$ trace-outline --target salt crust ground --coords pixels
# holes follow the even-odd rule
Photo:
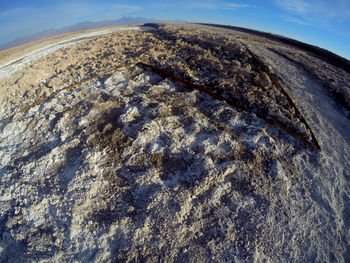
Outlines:
[[[60,49],[76,44],[81,41],[106,34],[112,33],[117,31],[134,30],[153,30],[149,27],[119,27],[115,29],[108,29],[79,35],[50,45],[46,45],[45,47],[37,49],[31,52],[16,58],[15,60],[7,62],[0,67],[0,79],[3,78],[9,77],[16,72],[21,69],[27,64],[31,64],[41,58]]]
[[[151,64],[191,81],[208,87],[214,92],[229,100],[248,108],[260,116],[273,119],[310,142],[312,141],[311,132],[296,109],[282,92],[273,82],[266,71],[257,64],[249,50],[232,34],[227,36],[209,31],[201,31],[194,33],[187,28],[167,26],[150,32],[136,31],[117,32],[106,36],[83,42],[78,45],[61,49],[41,59],[32,65],[28,65],[8,78],[0,79],[0,84],[5,86],[4,95],[0,100],[7,106],[1,109],[0,114],[7,116],[18,110],[19,102],[17,98],[21,97],[21,104],[27,104],[35,98],[37,99],[60,88],[97,74],[101,74],[114,68],[139,62]],[[34,89],[27,89],[30,85]]]
[[[320,83],[296,64],[257,44],[249,47],[257,54],[277,73],[285,86],[296,100],[320,141],[322,152],[315,152],[282,131],[251,114],[239,111],[202,93],[185,88],[139,68],[130,69],[78,88],[70,92],[65,92],[0,126],[0,174],[1,178],[0,197],[1,261],[20,262],[30,261],[45,262],[109,262],[113,261],[148,262],[168,261],[174,262],[348,262],[350,258],[349,241],[349,158],[349,122],[343,110]]]

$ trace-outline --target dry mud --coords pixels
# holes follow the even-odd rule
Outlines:
[[[71,90],[66,90],[0,124],[0,261],[7,262],[286,262],[350,262],[350,191],[349,187],[350,123],[347,109],[349,74],[301,50],[241,32],[195,25],[171,25],[162,25],[153,31],[131,31],[115,32],[81,41],[75,45],[64,47],[26,64],[22,68],[0,79],[1,97],[0,120],[10,116],[22,108],[67,86],[96,75],[104,76]],[[107,75],[102,75],[114,68],[139,62],[150,64],[191,82],[205,87],[224,99],[218,100],[201,91],[191,89],[140,66],[135,66]],[[304,142],[313,143],[312,131],[320,146],[320,152]],[[290,133],[276,126],[287,127]],[[233,107],[228,101],[243,107]]]

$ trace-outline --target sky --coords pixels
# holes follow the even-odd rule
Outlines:
[[[157,1],[143,0],[130,0],[126,1],[110,0],[90,0],[86,1],[72,0],[0,0],[0,44],[6,43],[23,36],[49,29],[62,27],[86,21],[96,21],[118,19],[124,16],[152,18],[158,20],[170,21],[175,20],[221,24],[239,26],[282,35],[325,48],[350,60],[350,0],[216,0],[198,0],[194,1],[188,0],[161,0]]]

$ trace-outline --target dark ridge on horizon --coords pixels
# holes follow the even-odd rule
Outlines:
[[[192,23],[195,24],[209,26],[230,29],[238,31],[245,33],[252,34],[263,37],[289,45],[300,49],[312,53],[321,59],[335,66],[344,70],[350,74],[350,61],[343,57],[323,48],[297,40],[283,36],[271,33],[269,33],[252,29],[239,27],[235,26],[214,24],[204,23]]]

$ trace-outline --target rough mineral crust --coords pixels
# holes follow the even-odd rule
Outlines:
[[[149,31],[138,31],[118,32],[101,37],[94,41],[87,41],[75,46],[65,48],[53,53],[34,65],[34,71],[27,67],[24,75],[12,78],[4,84],[11,93],[20,88],[24,92],[23,86],[33,85],[32,80],[38,77],[42,80],[35,82],[41,86],[39,93],[51,92],[64,84],[73,83],[90,76],[110,70],[114,67],[141,62],[159,67],[187,80],[204,85],[225,98],[233,101],[237,104],[243,105],[256,114],[270,118],[282,124],[311,142],[312,140],[310,130],[305,127],[305,123],[301,122],[302,118],[296,111],[294,106],[289,103],[285,95],[272,82],[269,76],[260,66],[256,64],[251,54],[241,42],[234,38],[206,30],[193,33],[191,28],[185,27],[164,26],[157,30]],[[7,114],[14,110],[12,107],[7,107]],[[48,73],[47,69],[56,71]]]
[[[2,118],[62,88],[86,78],[107,72],[116,67],[140,61],[157,66],[195,83],[205,85],[213,91],[251,107],[252,112],[243,111],[198,90],[191,89],[140,66],[136,66],[104,76],[70,90],[66,90],[0,124],[0,262],[350,262],[350,186],[350,147],[349,120],[325,87],[302,67],[264,46],[258,37],[237,32],[195,25],[167,25],[151,32],[133,31],[117,32],[80,42],[76,45],[61,49],[27,65],[9,77],[0,79]],[[269,76],[253,59],[252,54],[256,55],[277,75],[313,130],[322,150],[316,151],[284,131],[258,117],[254,112],[267,114],[298,127],[303,125],[294,109],[274,85]]]

